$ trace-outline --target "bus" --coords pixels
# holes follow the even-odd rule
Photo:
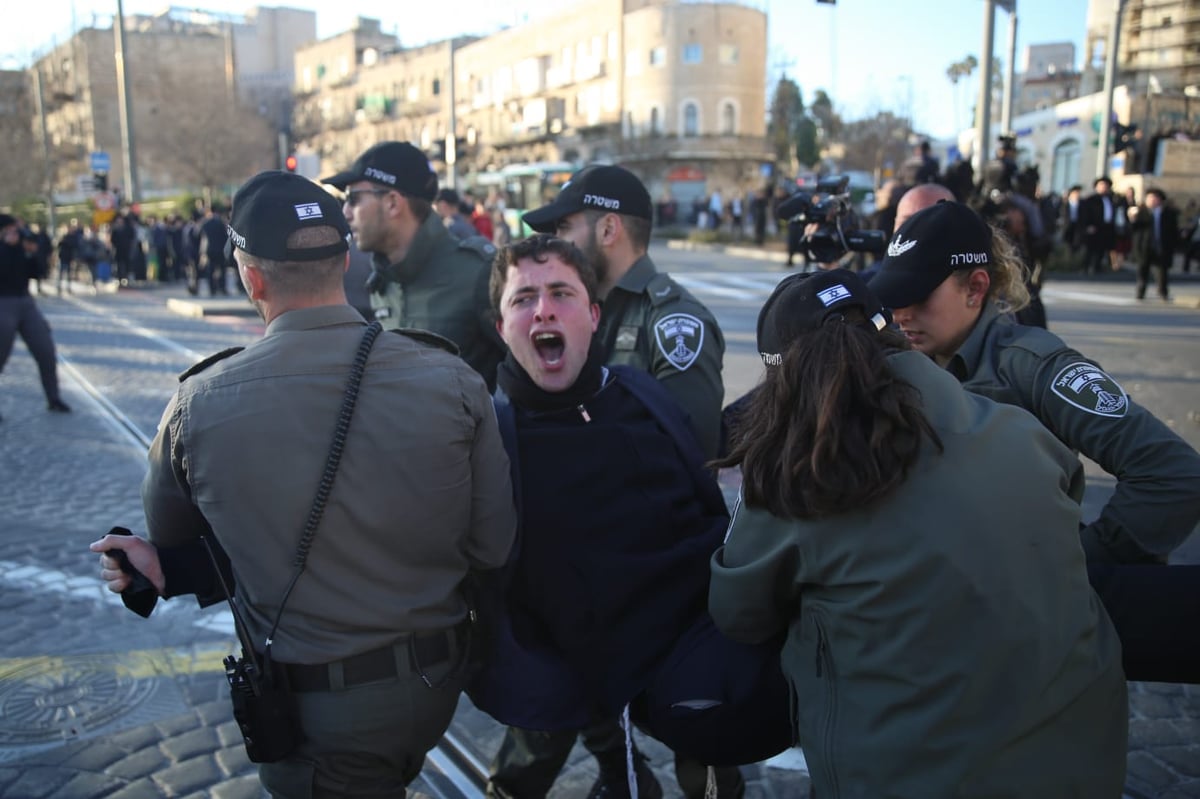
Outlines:
[[[526,211],[543,206],[555,198],[562,187],[577,170],[577,166],[569,162],[532,162],[507,165],[498,170],[472,173],[465,176],[467,185],[475,195],[485,200],[493,192],[502,196],[505,202],[505,218],[514,239],[526,236],[533,232],[521,221],[521,215]]]

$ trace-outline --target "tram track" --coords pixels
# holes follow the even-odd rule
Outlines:
[[[418,781],[413,787],[433,799],[479,799],[484,796],[487,779],[487,767],[462,737],[451,728],[446,731],[436,747],[427,754],[424,768]],[[59,350],[58,359],[60,373],[74,384],[92,402],[95,413],[129,449],[131,454],[143,459],[154,438],[121,408],[118,401],[89,378],[84,371]],[[73,300],[73,304],[85,312],[113,321],[129,332],[194,361],[204,356],[156,331],[118,316],[84,301]]]

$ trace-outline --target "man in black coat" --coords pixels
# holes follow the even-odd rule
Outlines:
[[[1147,189],[1143,205],[1131,208],[1129,212],[1133,234],[1133,254],[1137,264],[1137,278],[1136,295],[1139,300],[1144,299],[1150,268],[1154,267],[1158,293],[1161,299],[1168,300],[1168,275],[1179,240],[1179,220],[1177,211],[1166,204],[1166,195],[1160,188]]]
[[[1081,202],[1079,226],[1082,231],[1082,239],[1085,249],[1084,270],[1087,275],[1100,275],[1102,265],[1110,263],[1108,253],[1114,248],[1116,236],[1115,223],[1117,209],[1111,193],[1112,181],[1106,176],[1102,176],[1095,181],[1094,187],[1095,192]]]

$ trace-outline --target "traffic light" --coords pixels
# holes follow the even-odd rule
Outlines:
[[[92,177],[94,189],[99,192],[107,191],[108,185],[108,172],[94,172]]]
[[[1137,124],[1123,125],[1119,123],[1114,123],[1113,129],[1113,133],[1116,151],[1126,150],[1135,147],[1138,132],[1138,128]]]
[[[298,160],[296,154],[289,154],[285,160],[285,167],[286,171],[294,173],[297,169],[298,165]]]

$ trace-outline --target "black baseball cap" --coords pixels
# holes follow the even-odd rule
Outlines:
[[[597,165],[586,167],[579,171],[563,186],[555,200],[547,205],[525,213],[522,218],[528,226],[539,233],[554,233],[559,220],[578,212],[591,209],[638,217],[649,220],[653,220],[653,208],[649,193],[638,177],[628,170],[618,166]]]
[[[409,142],[388,141],[374,145],[357,158],[350,168],[321,181],[343,191],[349,184],[363,180],[372,182],[410,196],[432,201],[437,191],[437,177],[424,153]]]
[[[954,271],[990,266],[994,259],[991,227],[977,214],[964,204],[943,200],[914,214],[896,231],[878,271],[871,280],[871,289],[885,306],[892,309],[903,308],[922,302]]]
[[[275,170],[259,173],[242,185],[234,197],[226,247],[227,260],[235,247],[260,258],[278,261],[312,261],[327,258],[348,251],[351,232],[338,200],[325,190],[305,177],[292,173]],[[318,247],[296,249],[288,248],[286,242],[291,234],[304,228],[321,226],[334,227],[340,239],[337,243]]]
[[[784,278],[776,287],[760,311],[757,327],[757,343],[760,356],[767,366],[779,365],[788,346],[802,334],[816,330],[832,318],[841,318],[843,310],[853,307],[859,307],[875,330],[880,330],[890,322],[880,302],[860,277],[855,273],[844,268],[808,273],[798,273]]]

